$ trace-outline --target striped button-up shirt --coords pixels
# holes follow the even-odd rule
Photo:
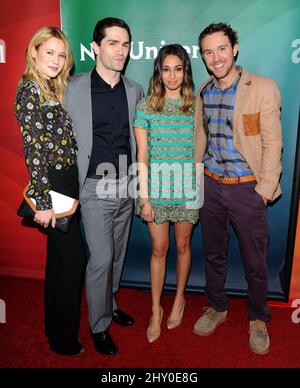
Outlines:
[[[208,131],[208,148],[204,158],[204,165],[213,173],[226,177],[240,177],[246,175],[251,175],[252,171],[243,157],[235,148],[233,144],[233,134],[232,130],[233,114],[238,84],[240,79],[240,73],[230,87],[222,90],[215,78],[202,90],[202,95],[204,106],[204,115]]]

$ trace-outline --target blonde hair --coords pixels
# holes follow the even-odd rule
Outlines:
[[[57,77],[50,80],[50,85],[54,92],[57,99],[62,102],[63,93],[66,86],[70,71],[73,66],[73,58],[69,43],[64,33],[58,27],[43,27],[36,32],[31,39],[26,50],[26,69],[24,74],[22,80],[29,80],[36,81],[39,85],[43,97],[48,101],[53,97],[48,81],[43,76],[37,69],[36,62],[32,55],[32,50],[34,47],[37,51],[41,45],[49,39],[54,37],[63,41],[64,45],[65,45],[66,57],[64,65]]]

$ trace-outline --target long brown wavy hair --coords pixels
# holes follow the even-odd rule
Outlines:
[[[36,32],[31,39],[26,50],[26,69],[21,81],[26,80],[31,80],[38,83],[43,97],[48,101],[53,97],[51,90],[52,88],[55,94],[55,95],[60,102],[62,102],[63,93],[66,86],[70,71],[73,66],[73,59],[71,50],[67,39],[63,32],[58,27],[43,27]],[[50,84],[41,73],[37,70],[36,61],[32,54],[32,50],[34,47],[37,51],[42,44],[52,37],[62,40],[65,46],[66,58],[64,65],[61,71],[57,76],[57,77],[50,80]]]
[[[194,102],[194,87],[191,64],[189,56],[184,48],[178,44],[170,44],[162,47],[159,51],[154,63],[154,69],[152,77],[149,84],[149,99],[148,106],[156,112],[162,112],[165,102],[165,87],[162,81],[163,65],[165,58],[169,55],[175,55],[181,60],[184,74],[184,79],[181,88],[180,94],[183,100],[183,104],[180,108],[182,112],[187,112],[192,106]]]

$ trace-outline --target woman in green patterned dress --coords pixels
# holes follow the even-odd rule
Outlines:
[[[172,309],[167,321],[167,328],[172,329],[180,325],[183,316],[185,305],[184,292],[190,269],[191,259],[190,242],[193,226],[198,220],[198,212],[194,150],[194,87],[190,59],[185,49],[180,44],[172,44],[161,48],[154,63],[154,71],[150,82],[149,95],[138,104],[134,125],[138,151],[140,196],[137,211],[139,215],[148,225],[152,243],[152,251],[150,263],[151,290],[152,296],[152,314],[147,330],[147,339],[151,343],[158,339],[160,335],[163,312],[161,305],[161,296],[164,283],[166,264],[166,258],[169,245],[169,225],[173,222],[177,252],[177,289]]]

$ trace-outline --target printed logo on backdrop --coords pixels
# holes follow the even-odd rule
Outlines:
[[[155,59],[160,48],[166,44],[166,41],[162,40],[159,46],[147,46],[144,41],[131,42],[130,58],[133,60],[151,60]],[[95,60],[95,57],[91,43],[89,47],[80,42],[80,61],[85,62],[87,56],[93,60]],[[296,48],[291,55],[291,61],[296,64],[300,63],[300,39],[294,39],[291,44],[291,48]],[[192,59],[200,58],[199,47],[195,45],[190,46],[186,45],[182,45],[186,50]],[[1,64],[2,52],[6,53],[5,52],[5,43],[0,39],[1,44],[4,43],[4,50],[0,45],[0,62]]]
[[[0,63],[6,63],[6,46],[4,40],[0,39]]]
[[[151,60],[155,59],[157,55],[160,48],[166,45],[166,41],[162,40],[159,46],[147,46],[144,41],[131,42],[130,58],[133,60]],[[86,61],[86,55],[93,60],[95,60],[95,56],[90,43],[89,48],[82,43],[80,43],[80,61]],[[195,45],[190,46],[184,45],[183,46],[191,57],[193,59],[199,58],[199,47]]]
[[[292,62],[296,64],[300,63],[300,39],[296,39],[292,41],[291,47],[295,48],[297,49],[293,51],[291,57]]]
[[[6,305],[4,300],[0,299],[0,323],[6,323]]]
[[[300,299],[296,299],[292,301],[292,308],[296,308],[296,309],[292,314],[291,319],[293,323],[298,324],[300,323]]]

